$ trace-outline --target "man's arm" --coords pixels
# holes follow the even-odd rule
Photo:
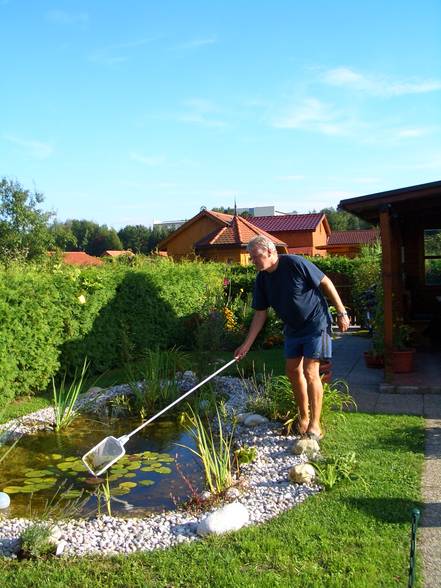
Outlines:
[[[337,322],[339,327],[342,332],[346,331],[349,327],[350,323],[347,313],[339,295],[334,285],[330,279],[326,276],[324,276],[320,283],[320,288],[336,309],[337,313]]]
[[[243,344],[234,351],[234,357],[241,359],[247,354],[249,350],[265,323],[267,318],[267,310],[256,310],[254,315],[246,338]]]

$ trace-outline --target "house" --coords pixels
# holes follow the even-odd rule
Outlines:
[[[338,207],[369,222],[379,226],[382,249],[382,276],[384,296],[384,337],[387,380],[392,382],[395,378],[392,373],[391,359],[394,341],[394,327],[401,320],[413,326],[422,333],[426,333],[431,341],[431,351],[441,343],[441,181],[428,183],[342,200]],[[437,358],[439,375],[441,378],[441,357]]]
[[[160,254],[165,252],[167,255],[177,259],[184,257],[188,257],[195,254],[195,243],[199,241],[217,229],[228,226],[232,219],[232,215],[212,211],[203,209],[196,215],[184,223],[172,233],[158,244],[158,251]]]
[[[372,245],[379,241],[380,237],[378,230],[374,228],[375,229],[366,229],[342,231],[332,231],[325,245],[319,245],[316,249],[326,251],[328,255],[339,255],[351,258],[353,258],[359,255],[361,247],[365,245]]]
[[[134,256],[133,252],[129,250],[107,250],[100,256],[103,257],[107,257],[116,258],[121,256],[122,255],[130,257]]]
[[[287,253],[287,247],[285,243],[255,226],[246,219],[235,214],[229,223],[225,226],[216,229],[195,243],[195,253],[203,258],[222,262],[233,263],[239,263],[242,265],[248,265],[250,261],[249,255],[246,248],[249,242],[257,236],[261,235],[271,239],[280,253]]]
[[[255,225],[288,245],[288,253],[308,255],[314,256],[315,255],[326,256],[326,249],[319,249],[319,247],[327,244],[331,229],[324,213],[314,213],[310,214],[290,214],[278,216],[259,216],[248,219]]]
[[[96,257],[90,255],[84,252],[63,252],[63,262],[69,265],[84,266],[99,266],[103,264],[102,260]]]

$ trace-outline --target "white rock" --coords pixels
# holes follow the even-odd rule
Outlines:
[[[240,490],[239,489],[235,487],[232,487],[228,489],[225,494],[226,498],[230,499],[234,499],[238,498],[241,494]]]
[[[234,502],[219,509],[210,514],[200,521],[197,528],[197,533],[202,536],[206,536],[212,534],[222,534],[228,532],[235,531],[239,529],[249,521],[249,513],[245,506],[238,502]]]
[[[244,424],[245,426],[250,427],[266,423],[269,422],[267,418],[261,415],[257,414],[251,414],[244,420]]]
[[[246,419],[248,417],[254,414],[255,413],[248,412],[244,412],[246,413],[240,413],[236,415],[236,419],[238,423],[244,423],[244,422]]]
[[[0,492],[0,509],[4,509],[9,507],[10,503],[10,498],[8,494],[4,492]]]
[[[298,439],[294,444],[292,448],[292,452],[297,455],[305,454],[309,459],[314,459],[320,452],[320,448],[318,442],[314,439]]]
[[[63,541],[58,542],[56,549],[55,555],[57,556],[61,556],[63,553],[65,549],[67,544],[66,541],[62,540]]]
[[[310,464],[307,463],[303,464],[299,464],[295,466],[290,469],[288,475],[289,479],[295,483],[300,484],[310,484],[315,478],[315,468]]]
[[[202,500],[206,501],[210,499],[212,496],[211,492],[209,491],[203,491],[201,494],[201,496]]]
[[[59,541],[61,538],[63,534],[61,530],[56,526],[54,526],[51,530],[51,532],[50,539],[55,542]]]

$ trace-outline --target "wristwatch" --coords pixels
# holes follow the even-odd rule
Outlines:
[[[348,316],[348,314],[345,310],[344,312],[337,312],[336,315],[338,318],[346,316]]]

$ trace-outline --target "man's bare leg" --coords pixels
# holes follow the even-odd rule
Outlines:
[[[286,374],[290,381],[296,403],[299,411],[298,428],[299,433],[303,434],[306,433],[310,426],[308,406],[308,396],[307,381],[304,374],[302,357],[286,359]]]
[[[315,359],[304,358],[303,363],[303,369],[305,378],[307,385],[307,395],[309,400],[310,412],[310,418],[307,433],[313,433],[320,437],[322,433],[321,428],[320,421],[323,397],[323,386],[319,371],[320,361]]]

